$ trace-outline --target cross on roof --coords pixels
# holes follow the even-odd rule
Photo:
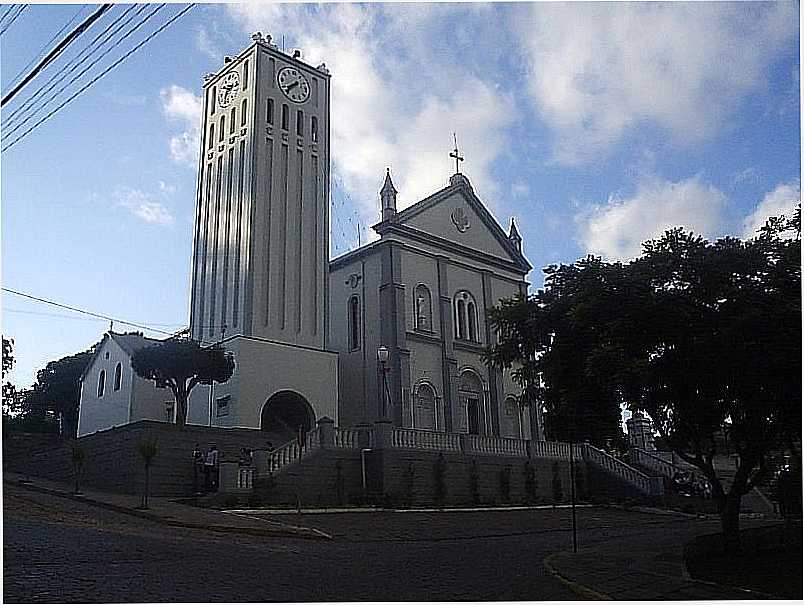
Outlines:
[[[456,169],[456,174],[460,173],[459,166],[459,161],[464,161],[464,157],[460,156],[457,144],[457,138],[454,132],[453,134],[455,145],[454,151],[449,154],[450,157],[455,159]]]

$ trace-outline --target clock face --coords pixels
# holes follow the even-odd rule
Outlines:
[[[218,98],[219,105],[222,107],[228,106],[238,94],[240,86],[240,78],[238,72],[231,72],[223,79],[219,85]]]
[[[277,81],[280,88],[287,97],[292,101],[296,103],[303,103],[310,97],[310,86],[308,80],[300,71],[293,67],[285,67],[277,74]]]

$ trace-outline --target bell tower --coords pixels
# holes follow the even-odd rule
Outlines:
[[[238,335],[259,337],[282,343],[322,349],[326,348],[329,231],[330,111],[330,76],[324,63],[315,68],[303,62],[300,51],[287,55],[260,33],[252,35],[253,43],[235,58],[227,57],[221,71],[205,77],[201,145],[194,235],[190,325],[192,338],[207,343]]]

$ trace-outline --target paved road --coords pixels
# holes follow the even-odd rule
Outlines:
[[[577,596],[543,570],[543,557],[569,546],[569,510],[493,512],[417,513],[384,513],[276,516],[278,520],[316,527],[334,535],[332,542],[216,534],[195,530],[172,528],[80,503],[31,492],[6,484],[4,495],[4,601],[11,602],[299,601],[552,600],[577,600]],[[603,509],[580,509],[581,545],[597,543],[622,532],[645,533],[688,520]]]

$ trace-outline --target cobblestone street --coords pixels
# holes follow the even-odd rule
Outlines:
[[[578,596],[546,571],[542,562],[547,555],[570,547],[569,509],[531,511],[400,513],[387,512],[334,514],[276,515],[274,519],[314,527],[333,535],[333,541],[248,536],[169,527],[81,503],[31,492],[6,484],[4,531],[4,597],[6,602],[220,601],[539,600],[578,600]],[[587,508],[578,510],[581,548],[605,542],[612,536],[662,530],[691,520],[607,509]]]

